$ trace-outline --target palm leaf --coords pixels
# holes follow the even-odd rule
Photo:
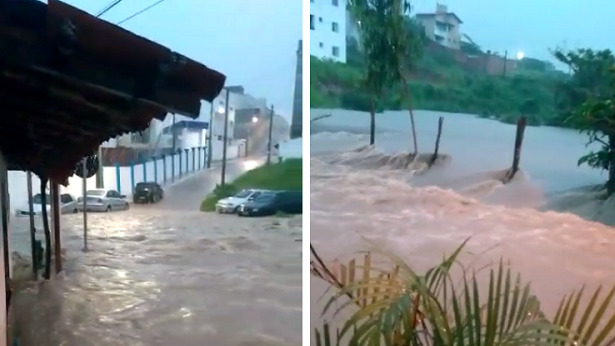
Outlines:
[[[604,295],[602,295],[602,287],[598,287],[592,295],[585,309],[581,310],[581,302],[584,295],[584,288],[574,292],[566,297],[562,299],[557,312],[553,320],[556,325],[561,326],[563,330],[570,330],[573,335],[573,341],[575,345],[592,346],[602,346],[615,345],[615,311],[607,312],[609,309],[614,311],[615,305],[614,299],[615,295],[615,285]]]

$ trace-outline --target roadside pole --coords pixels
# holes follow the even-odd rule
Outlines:
[[[208,138],[207,153],[207,169],[211,168],[212,152],[212,142],[213,130],[214,108],[214,103],[212,100],[211,104],[209,125],[207,130]]]
[[[223,141],[222,163],[221,174],[221,185],[225,184],[226,165],[227,153],[228,131],[229,104],[229,91],[228,87],[223,89],[226,91],[225,100],[224,126]]]
[[[104,188],[104,178],[103,173],[104,175],[104,170],[102,152],[102,146],[99,145],[97,153],[98,158],[99,162],[98,170],[96,174],[96,187],[101,189]]]
[[[268,137],[268,147],[267,160],[267,164],[268,166],[271,162],[272,136],[272,131],[274,115],[274,107],[272,104],[271,109],[269,122]]]
[[[52,220],[53,230],[52,235],[54,251],[55,264],[55,268],[56,274],[59,274],[62,270],[61,244],[60,225],[60,189],[58,183],[51,183],[52,213]]]
[[[83,199],[82,197],[83,209],[83,227],[84,243],[83,252],[88,251],[87,223],[87,200],[86,196],[87,190],[87,182],[86,184],[88,174],[87,163],[87,159],[84,157],[82,161],[83,172],[82,187]]]
[[[38,271],[36,265],[36,243],[35,234],[34,211],[33,204],[32,177],[32,173],[29,171],[27,171],[27,190],[28,196],[29,214],[30,236],[31,243],[32,265],[33,277],[35,281],[38,280]]]

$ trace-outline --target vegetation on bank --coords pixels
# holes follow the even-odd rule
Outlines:
[[[606,185],[607,197],[615,193],[615,57],[610,50],[601,50],[581,49],[573,51],[555,51],[555,57],[574,71],[574,75],[561,86],[561,93],[558,102],[565,125],[575,128],[588,136],[588,144],[596,144],[600,145],[600,150],[590,152],[577,160],[579,165],[585,164],[596,169],[606,170],[608,174]]]
[[[615,192],[615,57],[610,50],[579,49],[570,51],[559,49],[553,51],[554,58],[569,67],[569,74],[559,71],[549,62],[528,58],[518,60],[516,69],[507,72],[504,66],[501,74],[488,74],[487,70],[460,63],[452,51],[435,46],[425,37],[423,29],[405,14],[409,9],[409,3],[395,0],[350,0],[348,4],[351,13],[360,24],[358,30],[362,42],[347,41],[347,64],[310,57],[310,103],[312,108],[340,108],[370,112],[370,144],[375,144],[375,113],[384,110],[409,110],[414,146],[414,157],[418,154],[412,109],[421,109],[475,114],[513,124],[520,116],[526,117],[528,125],[546,125],[573,128],[588,135],[588,144],[597,143],[602,149],[580,157],[577,163],[608,171],[607,197]],[[468,57],[485,54],[477,44],[462,43],[462,50]]]
[[[215,211],[215,205],[220,199],[232,196],[241,190],[250,188],[259,189],[284,190],[302,190],[302,159],[288,159],[281,162],[258,167],[243,174],[229,184],[217,185],[213,191],[201,202],[200,211]]]
[[[324,281],[331,287],[323,297],[325,304],[323,316],[332,316],[330,321],[314,327],[316,345],[349,345],[432,346],[436,345],[459,346],[529,345],[590,346],[614,345],[615,341],[615,287],[586,293],[581,289],[564,296],[556,313],[548,316],[541,309],[539,297],[533,294],[530,284],[501,260],[499,264],[478,272],[473,268],[465,268],[458,258],[465,245],[465,242],[451,255],[424,273],[416,272],[410,264],[390,254],[377,257],[368,253],[347,263],[325,264],[312,246],[311,272],[313,277]],[[334,322],[339,328],[332,329],[330,322]]]
[[[517,62],[517,67],[513,72],[503,70],[501,75],[489,75],[485,69],[471,68],[458,62],[452,52],[444,49],[433,49],[416,24],[406,18],[406,38],[411,49],[406,55],[405,63],[408,67],[405,84],[389,83],[376,100],[375,109],[401,110],[408,109],[411,103],[413,108],[439,111],[469,113],[492,118],[511,123],[520,115],[526,116],[530,125],[545,125],[562,126],[562,119],[558,117],[555,100],[561,82],[567,80],[567,74],[557,70],[551,63],[531,58],[525,58]],[[310,57],[310,103],[312,108],[340,108],[364,111],[369,112],[372,92],[365,88],[365,78],[370,58],[358,49],[358,43],[349,38],[347,46],[347,64]],[[464,44],[461,50],[470,55],[487,54],[476,45]],[[405,96],[404,87],[409,87],[410,97]],[[361,42],[362,47],[367,45]]]

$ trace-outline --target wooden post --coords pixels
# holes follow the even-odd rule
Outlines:
[[[503,183],[507,183],[512,180],[519,169],[520,158],[523,141],[524,133],[526,127],[527,121],[527,117],[522,117],[518,119],[517,124],[516,134],[515,141],[513,162],[511,169],[507,173],[506,177],[504,178]]]
[[[51,183],[51,195],[53,199],[51,204],[52,208],[52,214],[54,238],[54,244],[55,268],[56,274],[60,273],[62,270],[61,247],[60,228],[60,198],[59,185],[56,183]]]
[[[443,125],[444,118],[443,117],[439,117],[438,123],[438,127],[434,153],[430,161],[428,166],[432,166],[436,161],[438,157],[439,146],[439,142],[440,142]]]

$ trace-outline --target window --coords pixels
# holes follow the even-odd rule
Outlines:
[[[315,30],[314,20],[314,16],[312,15],[310,15],[310,28],[311,30]]]
[[[332,22],[332,31],[335,32],[339,32],[339,26],[337,22]]]
[[[319,17],[319,22],[322,23],[323,21],[322,17]]]
[[[71,203],[73,200],[72,196],[68,194],[61,194],[60,196],[60,200],[62,204],[64,204]]]
[[[339,47],[333,46],[332,49],[332,55],[335,57],[339,57]]]
[[[339,4],[338,5],[338,0],[332,0],[332,5],[334,6],[338,6]]]
[[[323,48],[324,46],[323,42],[320,42],[319,45],[320,48]]]

